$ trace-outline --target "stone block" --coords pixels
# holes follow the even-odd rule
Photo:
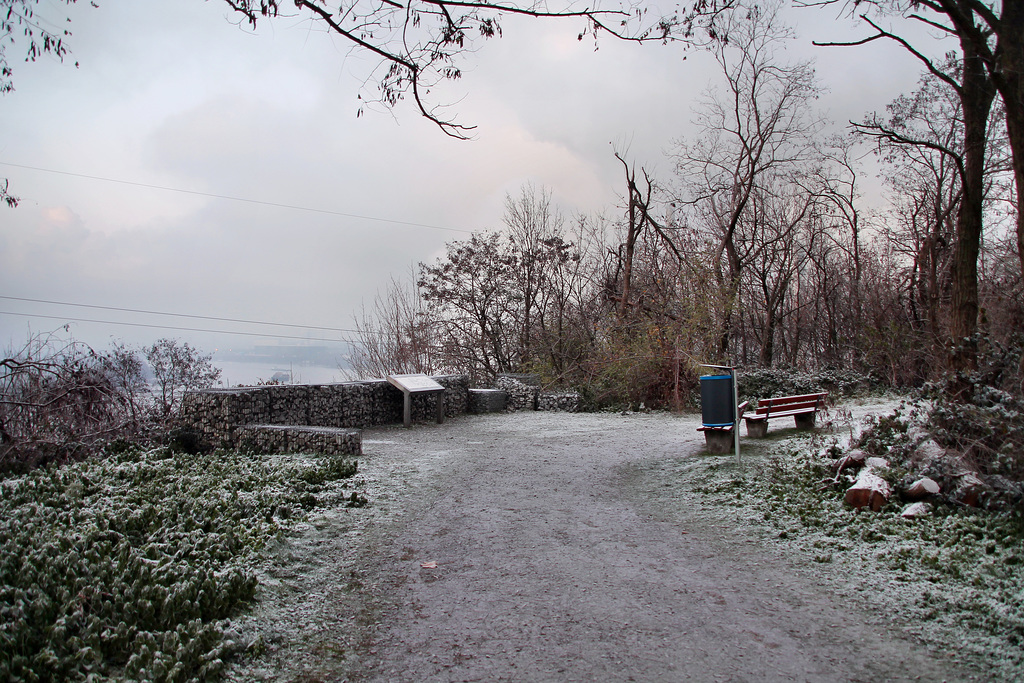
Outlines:
[[[468,389],[468,412],[474,414],[501,412],[505,410],[508,399],[506,391],[499,389]]]

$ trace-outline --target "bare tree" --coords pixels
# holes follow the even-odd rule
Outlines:
[[[516,313],[519,305],[514,291],[507,285],[515,279],[516,261],[501,233],[473,234],[468,240],[449,243],[446,256],[431,265],[421,264],[418,285],[422,296],[427,303],[429,315],[436,324],[436,343],[445,363],[468,374],[475,380],[492,379],[499,373],[517,371],[518,365]]]
[[[528,370],[538,363],[562,368],[566,346],[557,337],[571,325],[570,303],[584,289],[578,281],[581,257],[574,244],[564,239],[564,219],[552,204],[549,191],[526,185],[518,197],[506,196],[505,233],[474,234],[469,240],[449,244],[447,255],[430,266],[422,264],[418,285],[434,327],[435,339],[443,363],[480,379],[493,379],[498,373]]]
[[[121,342],[114,342],[111,348],[98,357],[101,367],[120,396],[127,413],[124,429],[131,434],[136,434],[142,429],[151,403],[151,398],[144,372],[144,363],[139,352]]]
[[[596,5],[581,8],[571,2],[551,4],[534,0],[501,2],[482,0],[353,0],[335,4],[321,0],[294,0],[295,17],[302,17],[312,24],[349,42],[359,49],[380,58],[381,65],[376,79],[383,104],[393,106],[409,93],[422,115],[438,124],[447,135],[465,139],[475,127],[459,124],[440,107],[428,104],[427,94],[437,83],[462,77],[459,56],[473,50],[476,40],[501,36],[501,23],[506,17],[523,16],[544,19],[575,19],[584,23],[578,38],[606,36],[638,43],[680,40],[691,42],[718,37],[716,23],[719,16],[731,9],[734,0],[694,0],[692,6],[664,15],[650,14],[643,5],[628,3],[608,10]],[[263,17],[274,17],[284,14],[282,0],[224,0],[254,26]]]
[[[31,336],[21,348],[8,350],[0,359],[0,470],[37,465],[52,460],[61,461],[87,454],[96,443],[117,434],[124,424],[123,398],[93,351],[82,343],[52,333]]]
[[[785,318],[796,309],[790,300],[794,285],[819,234],[809,217],[817,207],[817,197],[795,184],[785,186],[769,187],[758,190],[751,203],[751,210],[746,219],[755,224],[742,232],[760,245],[751,254],[747,268],[752,287],[747,299],[752,317],[756,319],[754,334],[761,339],[757,363],[763,367],[771,367],[776,359],[776,345]]]
[[[1017,245],[1019,258],[1024,264],[1024,5],[1018,0],[810,0],[799,4],[810,6],[843,5],[872,29],[873,34],[862,40],[846,43],[820,43],[824,45],[861,45],[877,40],[890,40],[899,44],[924,64],[925,68],[954,87],[964,100],[966,157],[971,158],[971,149],[984,143],[975,141],[983,139],[984,103],[998,93],[1006,110],[1005,124],[1017,192]],[[941,61],[929,57],[927,45],[915,44],[903,34],[881,28],[875,17],[904,20],[904,26],[928,26],[941,38],[952,37],[959,42],[963,68],[963,77],[957,78],[938,65]],[[965,195],[969,202],[973,201],[969,187]]]
[[[820,92],[810,62],[785,63],[781,54],[787,41],[793,37],[792,30],[781,23],[778,2],[748,9],[745,18],[735,12],[726,23],[729,41],[715,44],[712,49],[724,77],[724,95],[710,89],[703,98],[696,122],[702,133],[694,143],[681,143],[675,157],[677,174],[685,187],[681,203],[692,208],[692,219],[703,226],[717,241],[713,261],[725,302],[720,329],[720,354],[728,354],[744,268],[759,246],[758,241],[742,234],[742,227],[756,224],[745,220],[754,194],[770,185],[773,179],[792,175],[819,155],[814,144],[824,125],[811,104]]]
[[[982,253],[986,223],[992,215],[989,208],[1009,169],[1006,137],[1001,134],[1002,104],[997,101],[984,112],[991,122],[979,127],[975,118],[982,114],[979,108],[972,114],[965,107],[965,90],[929,70],[922,79],[920,88],[911,95],[902,96],[889,105],[888,121],[874,115],[857,127],[859,133],[875,138],[887,163],[892,167],[889,184],[895,196],[897,212],[902,218],[902,226],[915,236],[914,261],[922,268],[915,282],[925,308],[932,335],[937,341],[939,313],[940,258],[948,248],[948,279],[951,295],[948,333],[953,340],[952,368],[961,370],[974,366],[973,340],[978,321],[978,263]],[[950,58],[935,68],[957,80],[967,82],[962,59]]]
[[[47,54],[55,56],[62,61],[69,51],[66,39],[72,35],[67,26],[69,18],[62,22],[52,17],[48,19],[37,15],[37,10],[40,0],[0,0],[0,95],[14,91],[13,70],[7,58],[7,49],[12,46],[23,46],[26,61],[35,61],[40,57]],[[7,179],[0,179],[0,201],[15,209],[19,202],[19,198],[9,193],[9,183]],[[46,25],[59,26],[63,24],[65,28],[56,31],[49,29]],[[77,0],[61,0],[66,5],[76,4]]]
[[[46,18],[37,15],[37,10],[40,0],[0,0],[0,94],[6,94],[13,90],[13,71],[7,59],[7,50],[9,46],[23,46],[25,54],[25,61],[35,61],[43,55],[52,54],[62,61],[69,52],[66,39],[72,35],[67,26],[71,18],[61,21],[53,17]],[[66,5],[76,4],[77,0],[58,0]],[[58,30],[50,30],[47,26],[65,26]]]
[[[350,362],[358,377],[384,377],[390,374],[416,373],[433,374],[448,369],[440,364],[434,337],[434,326],[416,284],[418,279],[413,271],[408,281],[393,278],[385,291],[376,296],[372,309],[363,308],[360,319],[356,321],[358,336],[350,342],[353,351]]]
[[[516,198],[506,194],[503,220],[515,264],[512,285],[516,290],[520,306],[518,331],[519,363],[525,366],[533,357],[533,337],[536,331],[538,322],[543,326],[544,320],[541,308],[543,293],[550,288],[549,276],[558,263],[566,258],[565,250],[571,247],[562,240],[564,220],[560,212],[552,206],[550,189],[538,189],[527,183]]]
[[[960,98],[956,92],[931,74],[925,74],[917,91],[901,96],[888,106],[889,118],[883,122],[876,114],[859,128],[874,137],[878,144],[877,152],[887,167],[886,178],[892,202],[888,229],[881,231],[899,253],[905,253],[910,263],[908,300],[917,329],[926,327],[935,350],[945,346],[942,301],[948,301],[952,282],[951,266],[956,235],[956,223],[962,198],[963,132]]]
[[[627,323],[627,313],[633,305],[631,298],[633,287],[633,268],[638,244],[648,237],[667,250],[681,263],[683,256],[676,244],[675,226],[654,217],[656,194],[663,194],[644,167],[639,168],[642,179],[638,177],[635,165],[628,162],[618,150],[613,154],[623,167],[626,184],[626,211],[625,238],[614,253],[617,259],[616,280],[621,283],[616,297],[619,322]]]
[[[596,338],[596,329],[601,317],[598,311],[595,275],[598,267],[592,252],[598,245],[586,242],[594,235],[588,229],[586,218],[578,217],[569,234],[551,236],[545,239],[545,277],[539,300],[532,368],[544,372],[553,384],[564,385],[578,381],[582,364],[592,351]]]
[[[212,356],[201,352],[187,343],[180,343],[175,339],[161,338],[145,350],[145,356],[155,377],[159,391],[156,407],[157,417],[167,420],[177,413],[184,393],[188,391],[209,388],[219,377],[222,372],[211,364]]]
[[[987,129],[992,103],[998,93],[1007,109],[1006,125],[1017,187],[1017,216],[1019,256],[1024,262],[1024,198],[1024,77],[1024,7],[1016,0],[1005,2],[978,0],[834,0],[822,0],[803,3],[810,6],[843,5],[858,16],[873,32],[862,40],[818,45],[861,45],[878,40],[892,41],[900,45],[923,64],[927,70],[954,90],[959,96],[963,122],[963,156],[958,169],[963,187],[957,218],[957,237],[952,265],[953,283],[950,329],[954,351],[950,356],[951,368],[966,371],[974,366],[976,354],[973,342],[978,320],[978,292],[977,271],[983,220],[983,190]],[[928,47],[911,41],[898,28],[884,29],[879,22],[881,18],[903,20],[902,29],[912,25],[930,27],[942,37],[955,37],[960,47],[956,70],[949,69],[946,62],[928,56]]]

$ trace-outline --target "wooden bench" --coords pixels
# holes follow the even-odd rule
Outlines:
[[[728,453],[733,447],[734,441],[732,433],[734,425],[720,426],[714,426],[704,425],[698,428],[698,431],[704,432],[708,451],[714,453]],[[749,406],[749,402],[745,401],[737,406],[737,424]]]
[[[754,413],[745,417],[748,437],[763,437],[767,435],[768,421],[772,419],[793,416],[797,429],[812,429],[815,425],[816,411],[824,409],[827,392],[811,394],[772,398],[759,400],[757,407]]]

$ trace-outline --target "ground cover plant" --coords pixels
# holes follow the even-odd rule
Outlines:
[[[256,585],[255,560],[266,544],[314,509],[323,506],[359,506],[367,501],[349,485],[357,463],[337,457],[264,455],[229,451],[193,455],[164,447],[147,450],[126,446],[111,448],[104,458],[45,468],[0,481],[0,680],[100,680],[110,678],[164,681],[208,680],[217,678],[227,657],[247,646],[232,629],[230,620],[252,597]]]
[[[896,447],[909,430],[906,423],[909,411],[906,407],[873,422],[868,431],[811,435],[777,432],[771,440],[748,448],[739,467],[731,456],[701,457],[679,460],[670,466],[682,482],[678,496],[696,496],[707,506],[734,511],[737,522],[761,529],[767,543],[780,545],[836,588],[837,599],[854,601],[893,622],[897,627],[978,670],[984,679],[1020,680],[1024,675],[1024,520],[1014,508],[980,509],[934,500],[930,516],[906,520],[899,515],[905,504],[895,495],[881,511],[854,510],[843,502],[844,485],[834,485],[833,457],[851,442],[876,449]],[[886,476],[897,486],[907,471],[896,461]]]

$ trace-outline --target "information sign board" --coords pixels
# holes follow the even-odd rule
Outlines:
[[[445,414],[444,401],[444,386],[440,384],[425,374],[405,374],[403,375],[391,375],[386,378],[392,385],[402,391],[404,408],[403,422],[406,428],[411,427],[411,417],[412,413],[411,398],[413,393],[437,393],[437,424],[443,423]]]
[[[411,393],[415,393],[427,391],[443,391],[444,387],[440,384],[425,374],[405,374],[403,375],[391,375],[387,377],[388,381],[393,385],[402,390]]]

